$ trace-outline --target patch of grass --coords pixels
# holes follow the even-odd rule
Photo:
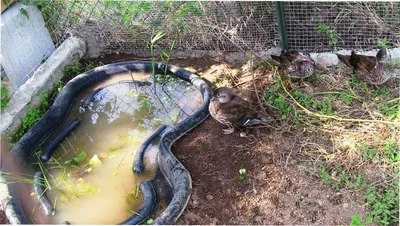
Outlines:
[[[48,100],[48,95],[46,92],[42,91],[40,94],[40,102],[38,106],[29,108],[26,114],[23,118],[21,124],[11,135],[11,139],[13,142],[17,142],[24,134],[42,118],[49,109],[50,107]]]
[[[295,106],[290,100],[279,84],[275,84],[265,91],[264,95],[265,101],[275,107],[280,113],[280,119],[284,120],[290,117],[294,120],[295,124],[299,124],[306,119],[306,115],[303,111],[299,110],[294,107]],[[332,115],[336,112],[333,109],[332,101],[336,100],[338,98],[334,96],[327,96],[322,98],[322,101],[315,98],[310,94],[308,94],[300,90],[294,90],[290,93],[296,101],[301,105],[310,110],[313,110],[323,115]]]
[[[65,75],[65,76],[78,75],[82,73],[90,70],[94,68],[95,66],[93,62],[87,62],[87,63],[76,60],[70,65],[65,66],[63,71]]]
[[[357,213],[359,214],[356,214],[352,216],[350,226],[364,226],[371,223],[373,219],[373,218],[369,216],[365,218],[365,220],[362,219],[363,216],[362,213]]]
[[[312,109],[320,112],[321,114],[326,115],[332,115],[334,112],[332,108],[331,100],[332,101],[337,99],[333,96],[328,97],[324,97],[322,101],[319,101],[315,99],[309,94],[307,94],[302,91],[298,90],[295,90],[291,93],[295,99],[303,106],[309,109]]]
[[[265,91],[264,95],[265,101],[278,109],[280,113],[280,118],[283,120],[287,118],[292,115],[292,116],[295,115],[295,110],[292,105],[289,105],[286,100],[282,90],[280,86],[277,84],[275,84]]]
[[[385,142],[384,146],[386,157],[388,158],[389,162],[393,163],[398,162],[400,161],[400,155],[399,148],[398,144],[395,141],[389,140],[386,142]]]
[[[195,149],[194,154],[200,154],[209,149],[209,148],[211,144],[211,142],[205,142],[207,143],[203,143],[200,147],[196,147],[196,151]]]
[[[356,189],[356,190],[361,189],[365,187],[365,184],[364,179],[360,174],[352,175],[348,172],[340,167],[341,166],[337,166],[333,169],[329,171],[325,168],[324,167],[320,168],[320,176],[324,184],[326,184],[330,185],[333,189],[338,190],[339,190],[346,187]]]
[[[361,148],[361,153],[363,160],[367,161],[371,161],[373,163],[377,163],[379,160],[379,155],[377,151],[369,146],[367,143],[364,142],[360,144]]]
[[[8,103],[10,98],[8,89],[6,85],[1,84],[0,102],[1,111],[2,113],[5,109]]]

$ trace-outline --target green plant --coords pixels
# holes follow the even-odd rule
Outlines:
[[[277,108],[279,110],[281,119],[285,119],[291,115],[295,115],[295,110],[293,107],[286,103],[283,92],[281,88],[277,83],[264,92],[264,97],[266,101],[266,102]]]
[[[399,147],[397,143],[394,141],[390,140],[386,142],[385,143],[384,145],[385,153],[390,162],[399,162],[400,160],[400,156]]]
[[[379,160],[379,156],[376,150],[370,148],[370,146],[366,143],[364,142],[360,144],[361,148],[361,154],[363,159],[366,160],[371,161],[373,163],[377,163]]]
[[[78,60],[76,60],[70,65],[65,66],[63,71],[66,76],[77,75],[92,69],[95,67],[94,63],[90,62],[86,63],[85,62],[81,62]]]
[[[351,217],[351,221],[350,226],[364,226],[371,223],[373,219],[373,218],[369,216],[364,220],[362,220],[363,215],[361,214],[363,213],[359,213],[357,214],[356,214]]]
[[[69,166],[76,166],[85,159],[86,159],[87,155],[87,153],[85,152],[80,152],[80,153],[76,155],[73,159],[65,161],[64,164],[64,165]]]
[[[238,170],[238,174],[235,179],[239,181],[243,181],[245,178],[244,176],[246,173],[247,172],[245,168],[241,168]]]
[[[340,167],[341,166],[337,166],[329,172],[324,167],[320,168],[320,176],[324,184],[331,185],[332,188],[336,190],[340,190],[341,188],[348,187],[346,188],[360,189],[365,187],[364,179],[363,178],[360,174],[352,175],[345,170]]]
[[[374,186],[367,189],[365,197],[368,204],[369,208],[368,214],[373,217],[375,221],[382,225],[398,225],[399,221],[398,214],[398,205],[399,197],[398,182],[394,182],[393,186],[384,187],[380,187]]]
[[[134,190],[132,191],[126,192],[125,197],[125,201],[128,205],[129,206],[133,206],[133,205],[136,201],[137,200],[138,200],[140,192],[139,185],[136,185]]]
[[[165,34],[161,31],[162,32],[158,32],[154,37],[152,37],[150,49],[151,53],[152,61],[152,68],[151,75],[154,81],[156,80],[155,64],[156,58],[154,52],[155,43],[162,38]],[[156,82],[154,82],[154,92],[156,92]]]
[[[48,95],[46,92],[42,91],[40,94],[40,101],[38,106],[29,108],[26,114],[23,118],[21,124],[18,128],[18,129],[13,132],[11,136],[12,140],[15,142],[19,140],[35,123],[41,119],[48,110],[50,106],[48,100]]]
[[[309,94],[307,94],[302,91],[298,90],[294,90],[291,94],[296,100],[300,104],[305,107],[309,109],[313,109],[319,111],[321,114],[326,115],[332,115],[333,111],[331,101],[336,99],[333,96],[329,97],[324,97],[322,101],[319,101],[315,99]]]
[[[392,120],[398,118],[396,119],[400,119],[400,106],[398,103],[400,99],[400,98],[394,98],[396,99],[385,101],[379,101],[381,102],[378,106],[379,111],[385,116]]]
[[[196,147],[196,151],[195,149],[194,154],[197,154],[202,153],[207,150],[208,150],[209,146],[210,148],[211,142],[205,142],[207,143],[203,143],[200,147]]]
[[[381,39],[378,39],[377,44],[379,47],[388,48],[387,43],[387,38],[385,37]]]
[[[10,98],[9,95],[8,89],[6,85],[2,84],[1,85],[0,102],[1,111],[2,113],[5,109],[8,103]]]
[[[152,223],[154,220],[152,218],[148,218],[150,219],[147,219],[146,224],[148,224],[148,225]]]
[[[318,25],[317,28],[317,32],[319,33],[323,32],[328,35],[330,39],[329,44],[333,46],[334,49],[332,50],[337,51],[338,40],[335,36],[334,32],[333,31],[329,26],[323,25]]]

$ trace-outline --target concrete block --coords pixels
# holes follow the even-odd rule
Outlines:
[[[48,57],[54,50],[54,45],[40,12],[38,8],[34,5],[27,6],[17,2],[1,14],[1,55],[1,64],[12,85],[11,86],[13,92],[26,81],[30,77],[34,74],[34,69],[36,69],[44,57]]]
[[[46,61],[37,69],[32,77],[16,91],[10,100],[8,105],[1,117],[0,134],[4,136],[9,134],[19,126],[23,117],[29,107],[37,105],[40,100],[40,91],[49,91],[53,90],[58,81],[63,77],[63,70],[65,66],[70,64],[74,61],[79,59],[85,55],[86,51],[86,47],[85,43],[82,39],[75,37],[70,37],[60,45]]]

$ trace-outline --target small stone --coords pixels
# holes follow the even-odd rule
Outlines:
[[[199,203],[197,200],[193,200],[193,204],[196,205],[200,204]]]
[[[208,200],[213,200],[214,199],[213,195],[207,195],[206,198]]]
[[[323,206],[323,202],[320,200],[318,200],[318,204],[319,206]]]
[[[238,191],[234,193],[237,195],[235,196],[241,196],[242,194],[242,193]]]
[[[350,205],[348,203],[343,203],[343,208],[346,208]]]

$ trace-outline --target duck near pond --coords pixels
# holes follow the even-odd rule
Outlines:
[[[293,50],[289,51],[283,50],[282,51],[280,56],[272,55],[271,56],[272,59],[280,63],[279,68],[281,73],[291,78],[301,79],[301,83],[304,79],[314,75],[315,69],[315,63],[311,57],[309,53],[302,51],[297,51]]]
[[[377,56],[369,56],[357,54],[354,50],[351,53],[351,55],[345,55],[337,54],[338,59],[346,65],[351,68],[358,79],[366,83],[374,85],[379,85],[384,83],[392,77],[400,77],[400,68],[395,68],[388,63],[390,58],[389,51],[385,48],[380,48],[376,55]]]
[[[219,122],[227,126],[229,128],[223,130],[223,134],[232,134],[235,130],[235,126],[248,126],[260,124],[267,124],[275,119],[271,117],[255,110],[254,109],[249,102],[243,99],[234,93],[233,90],[227,87],[222,87],[215,90],[209,106],[209,111],[212,117]]]

